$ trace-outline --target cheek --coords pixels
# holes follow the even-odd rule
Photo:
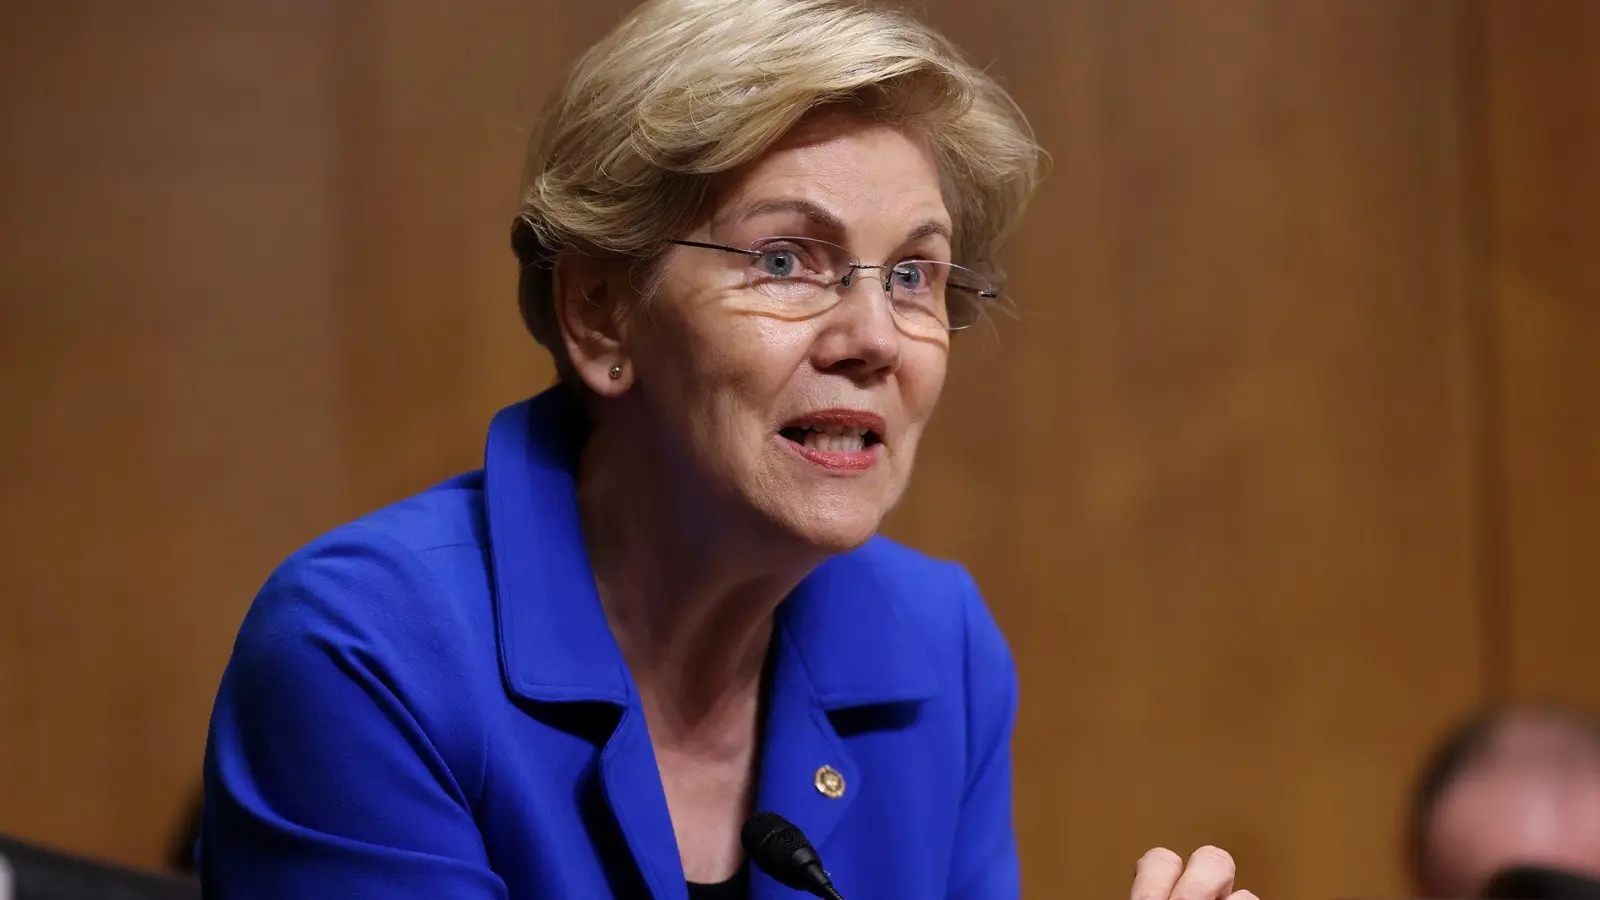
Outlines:
[[[932,416],[941,396],[948,365],[948,347],[929,344],[914,344],[904,351],[903,361],[898,376],[904,406],[909,420],[915,432],[919,433]]]
[[[756,317],[732,315],[697,334],[692,339],[694,358],[691,363],[722,396],[722,401],[766,414],[771,412],[779,396],[805,358],[810,335],[794,324]]]
[[[769,323],[741,308],[742,292],[674,266],[666,273],[653,303],[641,310],[628,340],[651,390],[676,394],[684,404],[721,403],[730,397],[758,393],[772,377],[772,360],[793,355],[791,348],[799,342],[781,323]],[[715,412],[700,408],[699,413]]]
[[[810,337],[794,324],[741,315],[724,315],[686,333],[677,359],[662,360],[667,366],[678,365],[685,381],[681,386],[690,428],[700,433],[701,442],[744,457],[761,451],[778,409],[778,401],[804,358]]]

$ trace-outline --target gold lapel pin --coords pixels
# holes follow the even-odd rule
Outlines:
[[[843,775],[836,769],[830,766],[824,765],[816,771],[814,778],[814,785],[820,793],[831,799],[838,799],[845,793],[846,785]]]

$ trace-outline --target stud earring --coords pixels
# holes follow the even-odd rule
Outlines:
[[[623,373],[623,367],[620,365],[615,365],[609,369],[609,379],[616,380],[620,379]]]

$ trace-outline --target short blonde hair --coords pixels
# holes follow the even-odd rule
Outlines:
[[[572,374],[554,314],[552,263],[562,250],[616,256],[647,267],[662,254],[665,241],[681,236],[698,222],[712,177],[758,159],[814,109],[841,104],[918,131],[936,154],[953,223],[956,261],[1000,277],[994,254],[1016,225],[1042,173],[1043,154],[1016,104],[992,78],[966,61],[947,39],[909,14],[852,0],[647,0],[578,60],[546,108],[530,142],[520,214],[513,231],[513,244],[523,268],[518,297],[524,320],[534,337],[554,354],[563,378]]]

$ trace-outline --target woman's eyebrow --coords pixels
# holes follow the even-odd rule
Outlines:
[[[909,243],[931,236],[942,236],[948,241],[953,239],[951,227],[940,221],[930,219],[921,223],[909,231],[905,241]]]
[[[818,225],[839,233],[846,232],[845,223],[839,217],[818,204],[808,200],[788,198],[768,200],[756,204],[740,215],[740,221],[746,221],[768,214],[778,212],[789,212],[798,213]]]
[[[784,212],[800,214],[815,224],[837,234],[845,234],[849,230],[845,222],[835,214],[813,201],[791,198],[782,198],[758,202],[740,215],[739,221],[748,221],[768,214]],[[941,236],[948,241],[953,239],[951,227],[938,219],[928,219],[911,228],[904,239],[904,243],[911,243],[932,236]]]

